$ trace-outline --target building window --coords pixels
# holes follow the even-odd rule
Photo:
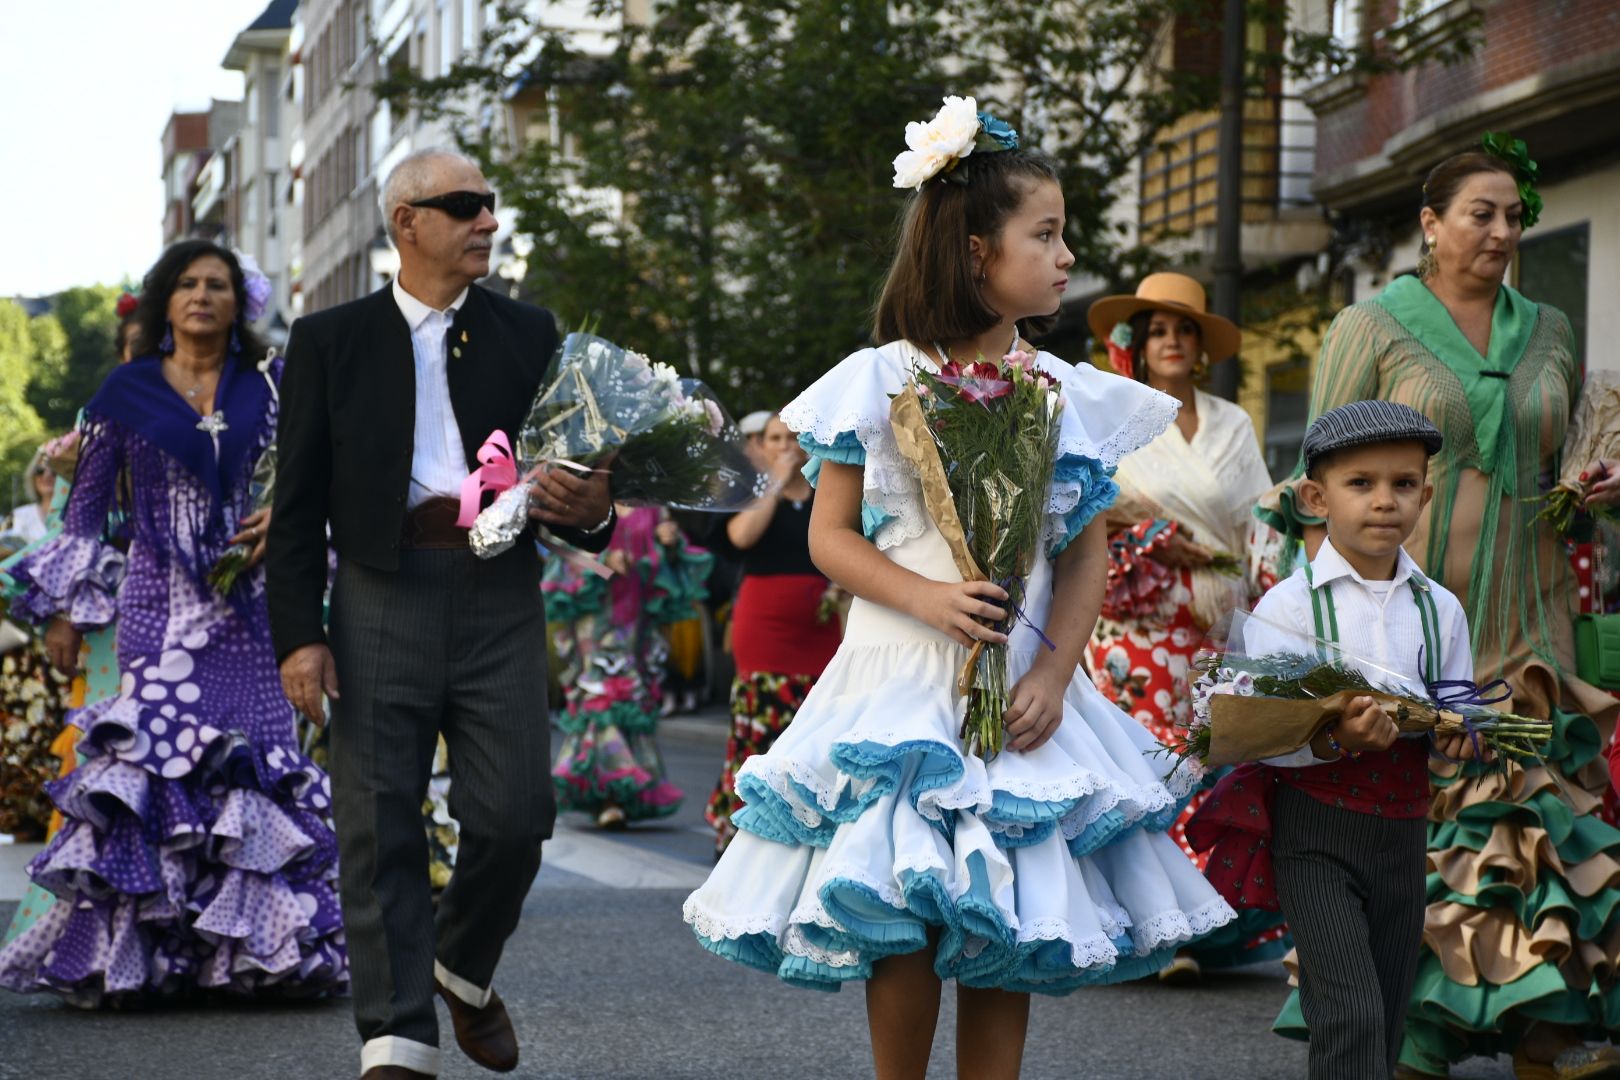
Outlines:
[[[268,89],[263,101],[264,107],[263,124],[266,137],[274,138],[280,135],[280,122],[281,106],[277,93],[281,81],[279,68],[273,66],[266,69],[262,81]]]
[[[453,17],[450,0],[438,0],[436,11],[436,28],[438,47],[438,75],[442,76],[449,72],[456,59],[456,42],[453,30]]]
[[[1363,0],[1330,0],[1330,32],[1335,41],[1346,47],[1354,48],[1361,44],[1363,19],[1362,12]]]
[[[1265,462],[1274,482],[1289,478],[1297,464],[1308,420],[1310,392],[1310,367],[1305,359],[1297,359],[1270,366],[1267,370],[1267,422],[1264,442]]]
[[[1589,223],[1583,223],[1523,240],[1519,245],[1517,288],[1529,299],[1550,305],[1562,311],[1569,319],[1574,333],[1577,370],[1584,377],[1587,345],[1589,255]]]

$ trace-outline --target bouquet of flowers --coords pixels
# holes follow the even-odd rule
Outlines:
[[[1616,516],[1612,508],[1583,505],[1590,486],[1605,477],[1604,473],[1583,478],[1583,473],[1594,460],[1620,457],[1620,374],[1598,370],[1589,374],[1578,399],[1562,450],[1562,466],[1555,484],[1549,491],[1530,500],[1543,504],[1537,519],[1548,521],[1560,536],[1568,536],[1573,530],[1578,513],[1584,511],[1613,520]]]
[[[247,566],[254,545],[250,543],[236,543],[229,547],[209,571],[208,580],[215,592],[222,596],[228,595]],[[261,455],[250,478],[250,514],[267,509],[272,505],[277,453],[276,445],[272,442]]]
[[[511,546],[526,525],[528,484],[514,482],[521,467],[525,482],[547,464],[587,472],[612,463],[614,500],[625,503],[722,512],[744,507],[763,494],[767,479],[748,461],[740,431],[704,383],[679,376],[672,368],[584,331],[568,334],[559,348],[547,383],[536,397],[517,436],[516,462],[503,436],[479,452],[486,465],[469,479],[474,497],[483,490],[501,489],[497,499],[471,522],[471,545],[479,557],[490,558]],[[463,496],[463,516],[467,516],[468,500]]]
[[[920,369],[893,402],[890,419],[902,454],[918,468],[927,509],[946,540],[963,580],[991,580],[1008,591],[1007,616],[993,628],[1004,633],[1020,618],[1027,576],[1040,545],[1056,457],[1062,396],[1055,378],[1037,367],[1033,352],[1014,350],[998,362],[948,363],[938,372]],[[990,760],[1003,748],[1008,685],[1005,646],[977,641],[958,678],[958,693],[967,700],[960,734],[966,751]]]
[[[1226,649],[1211,648],[1195,659],[1192,692],[1193,719],[1184,736],[1165,748],[1179,759],[1192,759],[1204,770],[1284,755],[1308,745],[1319,731],[1343,715],[1355,697],[1371,697],[1405,732],[1429,731],[1442,735],[1467,734],[1477,750],[1487,747],[1501,757],[1536,758],[1553,732],[1550,722],[1499,712],[1489,706],[1510,696],[1504,682],[1484,687],[1461,681],[1434,682],[1418,690],[1410,681],[1322,640],[1241,612],[1235,614]],[[1287,651],[1268,650],[1264,655],[1247,655],[1238,644],[1244,623],[1264,624],[1267,641],[1287,639]]]

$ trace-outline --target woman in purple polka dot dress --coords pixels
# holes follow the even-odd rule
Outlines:
[[[258,563],[268,512],[253,513],[248,483],[258,457],[274,438],[280,360],[267,358],[249,328],[264,292],[230,252],[200,240],[172,246],[149,273],[140,299],[141,341],[161,342],[157,351],[114,371],[85,411],[80,462],[60,534],[12,570],[23,591],[11,610],[50,624],[46,640],[60,666],[72,666],[79,634],[118,618],[119,694],[76,712],[86,763],[50,787],[67,824],[30,865],[32,879],[59,898],[46,915],[0,952],[0,986],[19,991],[52,990],[78,1005],[199,990],[308,995],[341,990],[347,983],[327,776],[297,749],[293,713],[282,693],[269,635],[262,570],[242,574],[228,597],[219,597],[206,580],[213,563],[235,542],[251,543]],[[115,497],[126,503],[130,541],[127,557],[105,542],[103,528]]]

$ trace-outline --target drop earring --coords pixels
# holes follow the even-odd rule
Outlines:
[[[175,343],[172,330],[172,324],[166,321],[164,334],[157,346],[160,354],[172,354],[175,349]]]
[[[242,346],[237,329],[233,324],[228,347],[230,352],[234,355],[242,353]]]

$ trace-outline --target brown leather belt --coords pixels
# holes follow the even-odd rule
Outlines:
[[[467,549],[469,529],[455,525],[459,512],[459,500],[441,496],[430,498],[405,513],[400,546],[406,549]]]

